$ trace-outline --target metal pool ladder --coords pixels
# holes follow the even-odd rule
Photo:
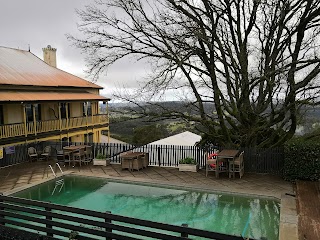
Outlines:
[[[51,170],[55,178],[57,177],[57,176],[50,163],[48,167],[51,169]],[[58,167],[61,173],[62,175],[63,173],[63,172],[59,164],[60,163],[56,163],[56,164]],[[48,176],[48,171],[47,173],[47,178]]]
[[[55,182],[55,186],[53,190],[52,195],[54,194],[58,186],[60,186],[59,192],[59,194],[62,189],[64,185],[64,179],[62,179],[64,178],[60,179]],[[57,177],[57,176],[51,165],[49,163],[49,166],[48,166],[51,170],[55,178]],[[63,172],[59,164],[60,163],[56,163],[56,164],[58,167],[62,175],[63,175]],[[48,172],[47,175],[48,177]]]

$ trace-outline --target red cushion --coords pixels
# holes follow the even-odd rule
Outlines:
[[[216,166],[216,164],[214,162],[213,164],[209,164],[210,166],[215,168]],[[219,162],[219,166],[223,165],[223,162]]]
[[[215,158],[219,155],[217,153],[213,153],[208,156],[209,159],[214,158]]]

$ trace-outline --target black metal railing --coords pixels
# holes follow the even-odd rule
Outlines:
[[[145,238],[152,239],[188,239],[198,237],[205,239],[228,240],[243,240],[243,237],[230,235],[191,228],[185,224],[178,226],[162,223],[121,216],[113,214],[109,212],[101,212],[76,208],[43,202],[0,195],[0,234],[8,228],[22,230],[26,229],[30,232],[34,232],[40,235],[47,236],[48,238],[55,237],[63,237],[75,239],[109,239],[141,239]]]
[[[159,145],[146,145],[138,147],[127,144],[101,144],[98,143],[94,144],[95,152],[101,152],[105,154],[110,154],[112,163],[121,163],[120,154],[122,152],[129,151],[145,152],[149,153],[149,165],[169,167],[177,167],[180,159],[187,157],[191,157],[195,159],[201,168],[204,168],[207,160],[208,153],[213,152],[215,147],[204,149],[194,146]],[[258,173],[267,173],[281,175],[283,170],[284,162],[284,147],[279,147],[277,148],[241,148],[239,152],[244,151],[244,160],[245,172]]]
[[[112,163],[121,163],[120,153],[128,151],[146,152],[149,153],[149,166],[177,167],[180,159],[187,157],[191,157],[195,159],[201,168],[205,167],[208,152],[213,151],[213,149],[204,149],[194,146],[157,145],[146,145],[138,147],[130,144],[102,143],[91,143],[51,142],[45,142],[24,144],[13,146],[13,152],[6,153],[6,148],[4,148],[4,155],[2,160],[0,160],[0,167],[7,166],[28,161],[27,150],[29,146],[35,147],[39,153],[49,144],[52,148],[51,157],[56,160],[57,152],[62,150],[64,146],[71,145],[71,144],[76,145],[88,144],[93,146],[93,152],[94,156],[99,153],[102,153],[110,156]],[[281,175],[284,164],[284,149],[282,148],[263,149],[253,148],[244,148],[239,150],[244,152],[244,160],[245,172],[258,173],[268,173]]]

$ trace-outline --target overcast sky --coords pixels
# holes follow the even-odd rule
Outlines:
[[[90,80],[84,72],[85,68],[84,55],[81,55],[80,50],[71,45],[71,42],[66,38],[65,34],[69,33],[78,36],[81,34],[77,29],[77,22],[79,22],[79,17],[75,14],[75,9],[83,9],[84,6],[94,2],[94,0],[55,0],[51,1],[47,0],[9,0],[5,1],[1,1],[0,14],[0,46],[23,49],[28,50],[29,44],[32,53],[43,59],[42,48],[50,45],[57,49],[57,67],[80,77]],[[137,82],[148,72],[142,64],[137,64],[120,62],[109,69],[106,75],[101,76],[97,83],[105,88],[101,94],[111,97],[112,92],[117,88],[124,86],[129,87],[135,87]]]

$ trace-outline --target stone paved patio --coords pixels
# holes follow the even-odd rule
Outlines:
[[[320,182],[318,181],[310,182],[312,181],[303,181],[299,180],[297,183],[297,193],[298,205],[299,221],[298,219],[299,225],[299,239],[307,240],[320,239]]]
[[[208,178],[205,175],[205,171],[201,170],[197,172],[179,172],[177,168],[149,167],[139,171],[134,171],[122,170],[120,164],[112,164],[108,166],[95,166],[89,165],[72,167],[66,166],[62,168],[65,174],[74,174],[86,176],[92,176],[110,178],[114,179],[140,182],[144,182],[156,184],[172,185],[182,187],[190,187],[205,190],[250,195],[256,195],[281,199],[281,213],[280,217],[281,221],[280,226],[280,239],[289,239],[286,237],[290,235],[290,239],[297,239],[297,224],[287,220],[295,210],[290,208],[288,212],[285,206],[287,204],[286,193],[294,194],[292,184],[283,180],[278,176],[262,174],[250,174],[246,173],[242,178],[229,179],[227,175],[221,174],[220,178],[216,180],[214,172],[209,172]],[[53,174],[48,167],[49,163],[53,165],[56,173],[60,172],[54,162],[29,162],[9,167],[0,169],[0,193],[9,194],[50,179],[54,178]]]

